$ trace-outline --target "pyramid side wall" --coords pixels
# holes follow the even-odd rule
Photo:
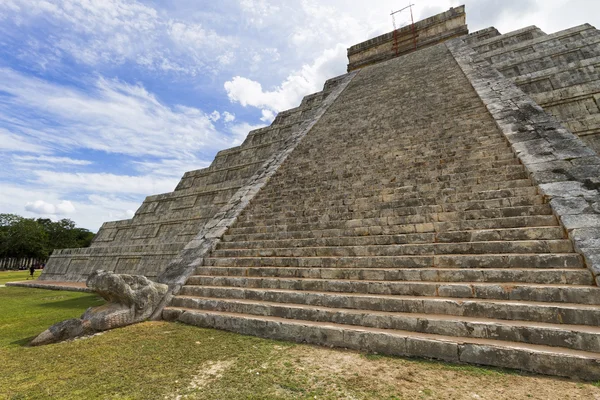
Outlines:
[[[600,156],[581,139],[562,125],[560,120],[551,115],[486,60],[481,60],[479,55],[460,38],[446,43],[454,57],[528,172],[530,179],[537,184],[542,194],[549,199],[553,212],[567,232],[576,249],[584,258],[586,264],[593,274],[597,284],[600,284]]]
[[[253,176],[263,165],[282,151],[287,142],[315,118],[327,98],[336,87],[336,77],[326,83],[323,91],[305,97],[299,107],[279,113],[271,126],[251,131],[240,146],[220,151],[208,168],[186,172],[173,192],[148,196],[131,219],[104,223],[89,248],[54,250],[40,279],[55,281],[84,281],[93,270],[102,269],[122,273],[139,274],[155,279],[179,253]]]
[[[350,83],[357,73],[353,72],[328,80],[325,85],[325,92],[329,93],[324,99],[322,104],[310,120],[305,121],[297,131],[285,143],[281,151],[265,163],[253,176],[229,201],[210,221],[206,223],[200,231],[170,263],[164,271],[158,276],[157,281],[169,285],[169,290],[162,302],[156,309],[152,318],[160,320],[163,310],[179,292],[199,265],[203,265],[206,259],[221,241],[223,236],[238,219],[242,213],[256,196],[267,184],[312,129],[327,112]]]
[[[497,43],[506,43],[502,46],[494,48],[476,43],[472,45],[479,54],[474,58],[475,62],[489,62],[506,77],[511,79],[516,85],[531,96],[537,103],[554,116],[567,128],[581,138],[591,148],[600,154],[600,32],[588,23],[548,35],[535,37],[527,40],[512,43],[502,35],[495,39]]]

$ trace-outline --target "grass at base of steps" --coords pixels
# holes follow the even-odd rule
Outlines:
[[[140,399],[418,399],[433,398],[475,399],[554,398],[600,398],[600,389],[596,385],[557,378],[522,374],[512,371],[423,360],[361,354],[356,352],[287,343],[167,322],[149,322],[111,331],[93,337],[42,347],[27,347],[28,340],[52,324],[61,320],[80,316],[87,307],[103,304],[97,296],[81,293],[5,287],[0,289],[0,366],[0,399],[41,399],[50,398],[73,399],[117,398]]]

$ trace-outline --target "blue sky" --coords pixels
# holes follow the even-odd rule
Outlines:
[[[146,196],[173,190],[183,172],[208,166],[218,151],[241,143],[248,131],[270,123],[278,111],[297,106],[303,96],[320,90],[325,80],[346,72],[346,47],[391,30],[390,10],[404,7],[408,1],[223,0],[217,1],[191,0],[0,0],[0,213],[14,213],[29,217],[69,218],[95,232],[104,221],[130,218]],[[495,25],[502,33],[534,24],[549,33],[586,22],[600,26],[600,6],[596,0],[472,0],[466,1],[468,23],[471,31]],[[424,18],[465,2],[449,0],[415,0],[415,19]]]

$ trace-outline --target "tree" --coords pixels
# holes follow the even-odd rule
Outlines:
[[[0,258],[32,258],[42,260],[47,259],[54,249],[89,247],[95,234],[86,229],[77,227],[71,219],[63,219],[56,222],[46,218],[29,219],[13,214],[0,214]]]
[[[95,235],[94,233],[86,229],[82,228],[75,228],[74,231],[77,243],[77,247],[89,247]]]
[[[11,226],[24,218],[14,214],[0,214],[0,258],[10,257],[9,236],[11,230]]]
[[[77,239],[77,234],[74,221],[67,219],[63,219],[57,222],[53,222],[47,219],[38,219],[37,223],[41,225],[48,235],[48,242],[47,246],[49,250],[79,247]]]
[[[46,245],[48,240],[48,236],[42,226],[32,219],[22,218],[8,226],[7,234],[3,239],[3,253],[8,257],[19,258],[33,258],[44,259],[49,256],[48,249]]]

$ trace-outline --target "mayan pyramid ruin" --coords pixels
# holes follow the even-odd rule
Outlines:
[[[348,73],[327,81],[322,91],[305,97],[297,108],[281,112],[270,126],[250,132],[242,145],[219,152],[210,167],[186,173],[173,192],[147,197],[132,219],[104,223],[90,248],[58,250],[51,257],[38,285],[82,281],[95,269],[142,275],[170,285],[161,318],[258,336],[390,354],[514,368],[545,374],[600,380],[600,156],[600,31],[587,24],[547,35],[534,25],[502,35],[493,27],[468,34],[464,5],[349,48]]]

